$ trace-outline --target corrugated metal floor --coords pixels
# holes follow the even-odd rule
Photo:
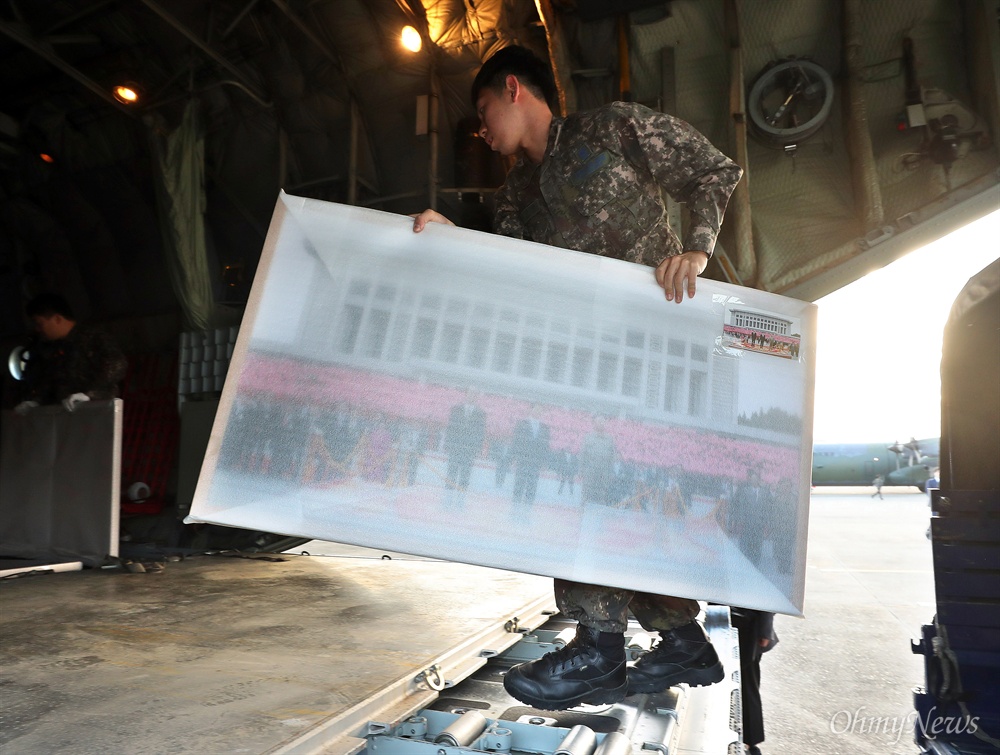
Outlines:
[[[0,585],[0,750],[13,754],[260,753],[280,749],[315,726],[348,712],[356,703],[414,676],[474,634],[551,601],[550,579],[444,562],[398,558],[384,561],[379,553],[347,549],[339,557],[283,556],[281,561],[203,555],[167,565],[162,573],[133,574],[117,569],[22,577]]]

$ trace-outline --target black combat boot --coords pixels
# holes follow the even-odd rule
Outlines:
[[[624,699],[628,686],[623,634],[620,641],[609,633],[603,633],[580,624],[577,628],[576,637],[564,647],[548,653],[536,660],[515,666],[504,676],[504,687],[511,696],[524,703],[545,710],[562,710],[582,704],[611,704]]]
[[[693,686],[705,686],[720,682],[724,677],[724,670],[715,650],[701,626],[693,620],[688,624],[670,631],[660,631],[660,642],[641,657],[628,672],[629,694],[661,692],[672,686],[683,683]]]

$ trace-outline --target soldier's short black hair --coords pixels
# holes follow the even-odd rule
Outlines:
[[[28,317],[51,317],[55,315],[60,315],[69,320],[76,320],[75,315],[68,301],[60,295],[52,293],[44,293],[36,296],[25,305],[25,312]]]
[[[549,64],[542,60],[530,50],[524,47],[513,45],[504,48],[495,53],[482,65],[472,85],[471,98],[474,107],[483,89],[490,89],[498,94],[502,93],[507,75],[513,75],[536,96],[544,100],[552,109],[556,108],[557,92],[553,75]]]

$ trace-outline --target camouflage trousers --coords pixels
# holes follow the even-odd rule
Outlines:
[[[626,631],[629,611],[646,631],[666,631],[688,624],[696,617],[700,610],[698,602],[691,599],[651,594],[629,590],[556,579],[553,584],[558,609],[562,614],[587,626],[605,632],[622,632]]]

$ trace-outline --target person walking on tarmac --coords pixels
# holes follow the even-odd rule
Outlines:
[[[877,495],[881,501],[883,499],[882,488],[884,484],[884,476],[880,474],[874,478],[872,485],[875,487],[875,492],[871,496],[873,499]]]
[[[696,293],[696,278],[708,265],[728,200],[743,171],[686,122],[633,103],[617,103],[564,117],[553,116],[556,87],[549,66],[524,47],[512,46],[499,51],[483,64],[473,84],[472,99],[481,124],[479,134],[496,153],[519,158],[496,195],[494,233],[611,257],[654,267],[655,283],[663,288],[666,300],[679,303]],[[516,666],[505,675],[504,688],[516,699],[539,708],[558,711],[584,703],[607,704],[620,701],[629,693],[658,692],[681,682],[694,686],[716,683],[725,676],[718,656],[695,617],[701,608],[696,600],[555,579],[554,590],[560,612],[579,622],[575,640],[539,659]],[[645,629],[660,632],[660,642],[630,668],[626,667],[624,635],[630,610]],[[683,245],[670,228],[661,191],[687,205],[692,218]],[[436,211],[426,210],[415,217],[413,230],[420,233],[428,222],[452,223]]]

